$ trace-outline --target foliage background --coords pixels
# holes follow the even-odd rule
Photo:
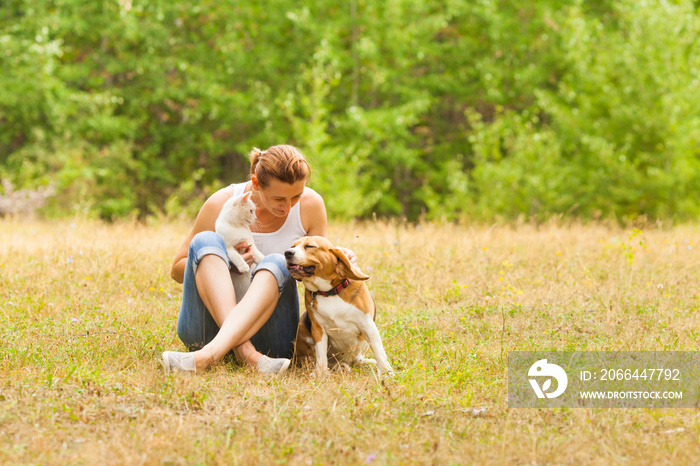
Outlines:
[[[419,0],[354,0],[294,1],[173,0],[5,0],[0,3],[0,177],[25,190],[54,185],[57,193],[44,211],[51,216],[79,213],[105,218],[192,215],[212,190],[247,177],[249,148],[290,142],[302,149],[316,170],[310,184],[324,195],[330,214],[338,219],[376,215],[450,220],[507,218],[545,219],[557,215],[632,220],[638,217],[690,220],[700,215],[700,104],[699,1],[586,0],[497,0],[426,2]]]

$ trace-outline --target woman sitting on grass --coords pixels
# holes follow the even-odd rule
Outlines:
[[[204,203],[189,234],[178,251],[171,269],[171,277],[183,285],[183,298],[177,325],[178,336],[192,353],[166,351],[162,354],[165,371],[195,372],[206,368],[233,350],[237,358],[265,374],[281,374],[288,368],[293,351],[299,317],[299,301],[295,281],[288,272],[283,254],[298,238],[308,235],[327,236],[327,218],[324,202],[319,194],[305,186],[310,174],[310,167],[297,148],[287,145],[276,145],[264,151],[255,148],[251,152],[250,181],[223,188],[214,194]],[[223,239],[215,231],[215,222],[226,200],[250,191],[251,198],[256,206],[256,221],[251,227],[256,246],[266,256],[253,271],[250,287],[243,297],[236,296],[230,274],[238,271],[230,263]],[[254,262],[249,244],[241,243],[236,246],[249,266]],[[356,261],[354,252],[344,249],[351,261]]]

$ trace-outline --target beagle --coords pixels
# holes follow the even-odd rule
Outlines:
[[[369,277],[348,260],[347,256],[324,237],[314,236],[299,239],[285,253],[287,267],[293,277],[304,284],[306,313],[299,324],[296,346],[297,358],[309,357],[315,353],[316,372],[320,374],[327,372],[329,356],[340,368],[349,369],[348,365],[354,363],[377,365],[379,373],[393,374],[393,370],[389,363],[375,321],[375,306],[365,282]],[[370,346],[376,359],[366,359],[363,354]]]

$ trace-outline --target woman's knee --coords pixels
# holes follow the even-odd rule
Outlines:
[[[253,272],[254,277],[260,270],[266,270],[273,274],[277,282],[279,292],[282,292],[285,286],[292,278],[286,266],[286,260],[282,254],[275,253],[267,255],[257,266]]]
[[[222,238],[215,231],[202,231],[196,234],[192,239],[189,247],[191,251],[197,251],[203,248],[212,247],[221,247],[225,250],[225,244]]]
[[[212,231],[203,231],[196,234],[193,238],[190,243],[188,254],[189,257],[192,261],[195,269],[204,256],[211,254],[221,257],[228,266],[229,264],[228,255],[226,251],[226,247],[224,242],[220,235]]]

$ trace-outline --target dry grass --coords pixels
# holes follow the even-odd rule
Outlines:
[[[198,377],[164,376],[156,360],[162,350],[183,348],[175,333],[180,287],[168,278],[169,263],[186,232],[186,225],[106,225],[91,222],[27,223],[4,220],[0,226],[0,463],[63,464],[267,464],[279,462],[302,464],[627,463],[696,463],[700,426],[697,410],[507,409],[506,351],[510,350],[696,350],[698,345],[700,227],[631,231],[602,226],[462,227],[424,224],[419,227],[375,223],[333,226],[330,239],[357,252],[379,306],[378,323],[397,376],[383,384],[369,368],[317,381],[300,369],[279,380],[266,380],[240,367],[223,364]]]

